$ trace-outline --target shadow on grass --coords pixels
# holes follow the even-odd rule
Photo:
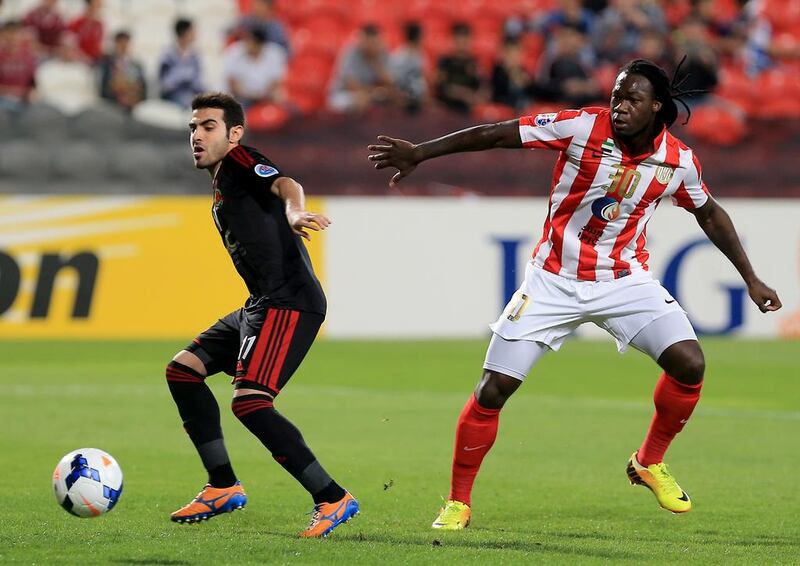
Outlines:
[[[128,559],[121,559],[110,560],[111,562],[119,564],[140,565],[172,566],[182,566],[191,564],[190,562],[181,560],[164,559],[156,558]]]
[[[386,533],[342,533],[332,537],[331,541],[375,543],[390,545],[394,547],[411,546],[434,548],[441,548],[509,551],[546,554],[553,553],[569,556],[582,556],[616,560],[645,560],[648,554],[600,548],[581,548],[564,544],[523,540],[523,538],[530,538],[531,533],[522,534],[505,531],[509,536],[520,535],[519,540],[503,540],[493,539],[475,540],[474,537],[458,539],[448,536],[452,533],[433,534],[429,537],[422,537],[417,538],[396,536]],[[261,531],[262,533],[278,537],[296,539],[296,535],[280,532]],[[485,536],[495,531],[473,529],[471,533]]]

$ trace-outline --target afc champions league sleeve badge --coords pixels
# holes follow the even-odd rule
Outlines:
[[[259,176],[265,178],[272,176],[278,173],[278,170],[275,168],[262,163],[258,163],[254,168],[254,172]]]
[[[674,169],[667,165],[659,165],[656,169],[655,177],[660,184],[666,185],[670,182],[674,174]]]

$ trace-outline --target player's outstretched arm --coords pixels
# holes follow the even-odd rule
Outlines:
[[[727,212],[710,196],[704,205],[692,211],[696,218],[699,225],[709,238],[733,264],[747,285],[749,296],[763,313],[780,309],[782,305],[775,290],[768,286],[756,276],[751,264],[742,246],[731,219]]]
[[[303,187],[293,179],[289,177],[279,177],[272,185],[271,189],[273,193],[284,201],[287,219],[294,233],[308,240],[312,239],[307,230],[317,231],[324,230],[331,224],[331,220],[323,215],[305,210],[305,198]]]
[[[390,181],[390,186],[393,186],[413,171],[420,162],[440,156],[455,153],[487,150],[497,148],[521,148],[522,144],[519,131],[519,120],[514,120],[477,126],[455,132],[436,139],[417,144],[383,135],[378,136],[379,144],[368,145],[368,150],[374,152],[367,158],[374,162],[376,170],[391,167],[399,170]]]

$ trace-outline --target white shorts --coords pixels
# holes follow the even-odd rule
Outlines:
[[[586,322],[592,322],[609,332],[615,339],[620,353],[624,352],[630,343],[656,360],[667,347],[681,340],[697,340],[696,335],[684,311],[674,298],[647,272],[640,272],[612,281],[584,281],[566,278],[536,267],[529,262],[523,284],[512,297],[499,319],[490,327],[494,333],[484,367],[522,380],[539,356],[530,343],[539,343],[557,351],[565,340],[577,327]],[[650,324],[661,319],[659,324]],[[648,332],[642,332],[647,326]]]

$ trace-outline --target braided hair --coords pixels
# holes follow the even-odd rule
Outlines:
[[[707,93],[708,91],[700,89],[682,90],[681,85],[685,83],[689,75],[685,74],[681,79],[677,80],[678,73],[686,59],[685,55],[676,68],[670,81],[665,70],[653,62],[643,59],[637,59],[630,62],[621,69],[622,72],[644,76],[651,83],[655,99],[662,103],[662,108],[658,111],[656,119],[668,128],[677,120],[678,110],[676,102],[681,104],[687,110],[687,117],[683,124],[687,124],[691,115],[691,110],[684,98]]]

